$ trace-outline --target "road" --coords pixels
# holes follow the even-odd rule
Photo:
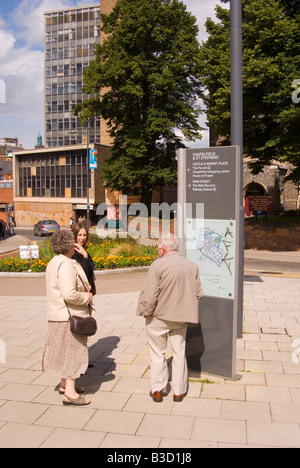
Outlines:
[[[42,242],[44,242],[45,239],[49,239],[49,237],[48,236],[40,237],[34,236],[33,232],[33,228],[20,228],[22,229],[15,228],[15,234],[17,234],[21,235],[25,237],[29,240],[31,241],[35,241],[39,243]]]
[[[300,275],[300,267],[299,260],[297,263],[286,261],[288,262],[280,262],[268,260],[268,261],[256,259],[245,259],[245,275],[258,274],[289,274]]]
[[[300,252],[277,252],[277,253],[262,251],[245,251],[245,275],[266,275],[270,274],[275,275],[287,275],[300,277]]]

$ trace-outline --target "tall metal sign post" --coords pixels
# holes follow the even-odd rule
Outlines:
[[[231,32],[231,113],[232,147],[207,148],[180,150],[178,156],[178,199],[179,207],[178,226],[181,242],[181,253],[198,264],[204,292],[204,297],[199,307],[200,326],[190,326],[187,339],[187,354],[189,368],[198,371],[204,371],[231,379],[240,378],[236,374],[236,339],[242,337],[243,321],[244,248],[243,167],[243,102],[242,49],[242,0],[230,0]]]
[[[240,153],[238,147],[216,147],[180,150],[178,154],[178,203],[182,213],[178,221],[178,236],[180,240],[180,250],[182,255],[198,264],[204,295],[199,307],[199,325],[191,325],[188,330],[187,345],[188,369],[207,372],[230,379],[236,379],[236,354],[239,274],[239,220]]]
[[[243,332],[243,307],[244,283],[242,279],[244,276],[244,220],[243,187],[243,57],[242,34],[242,0],[230,0],[231,34],[231,139],[232,145],[237,145],[240,149],[240,156],[241,160],[240,169],[240,185],[239,189],[240,223],[239,227],[240,231],[239,235],[240,241],[239,266],[238,265],[240,281],[238,288],[238,311],[237,334],[238,338],[242,338]]]

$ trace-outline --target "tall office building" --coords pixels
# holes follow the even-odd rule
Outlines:
[[[72,114],[76,103],[80,103],[85,97],[81,90],[83,85],[83,73],[94,57],[94,43],[100,44],[100,3],[95,5],[49,12],[45,12],[45,147],[53,147],[87,143],[87,126],[82,127],[78,118]],[[89,143],[100,143],[100,117],[89,120]]]

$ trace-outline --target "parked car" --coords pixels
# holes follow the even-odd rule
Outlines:
[[[35,224],[34,227],[34,235],[36,235],[40,236],[49,234],[50,235],[59,230],[60,230],[60,226],[56,221],[52,220],[42,220]]]

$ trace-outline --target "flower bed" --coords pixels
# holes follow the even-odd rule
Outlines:
[[[142,266],[150,266],[153,261],[157,257],[156,248],[152,247],[139,246],[136,242],[118,239],[100,240],[94,236],[91,240],[88,251],[94,262],[95,270],[99,270],[123,268]],[[26,271],[39,272],[45,272],[48,264],[54,255],[51,249],[49,240],[44,246],[40,248],[40,258],[37,260],[23,260],[18,257],[7,258],[0,261],[0,272],[22,272]]]
[[[139,257],[107,256],[108,257],[102,257],[97,258],[93,257],[94,264],[95,266],[95,270],[123,268],[141,266],[149,266],[153,262],[154,258],[149,256]]]

